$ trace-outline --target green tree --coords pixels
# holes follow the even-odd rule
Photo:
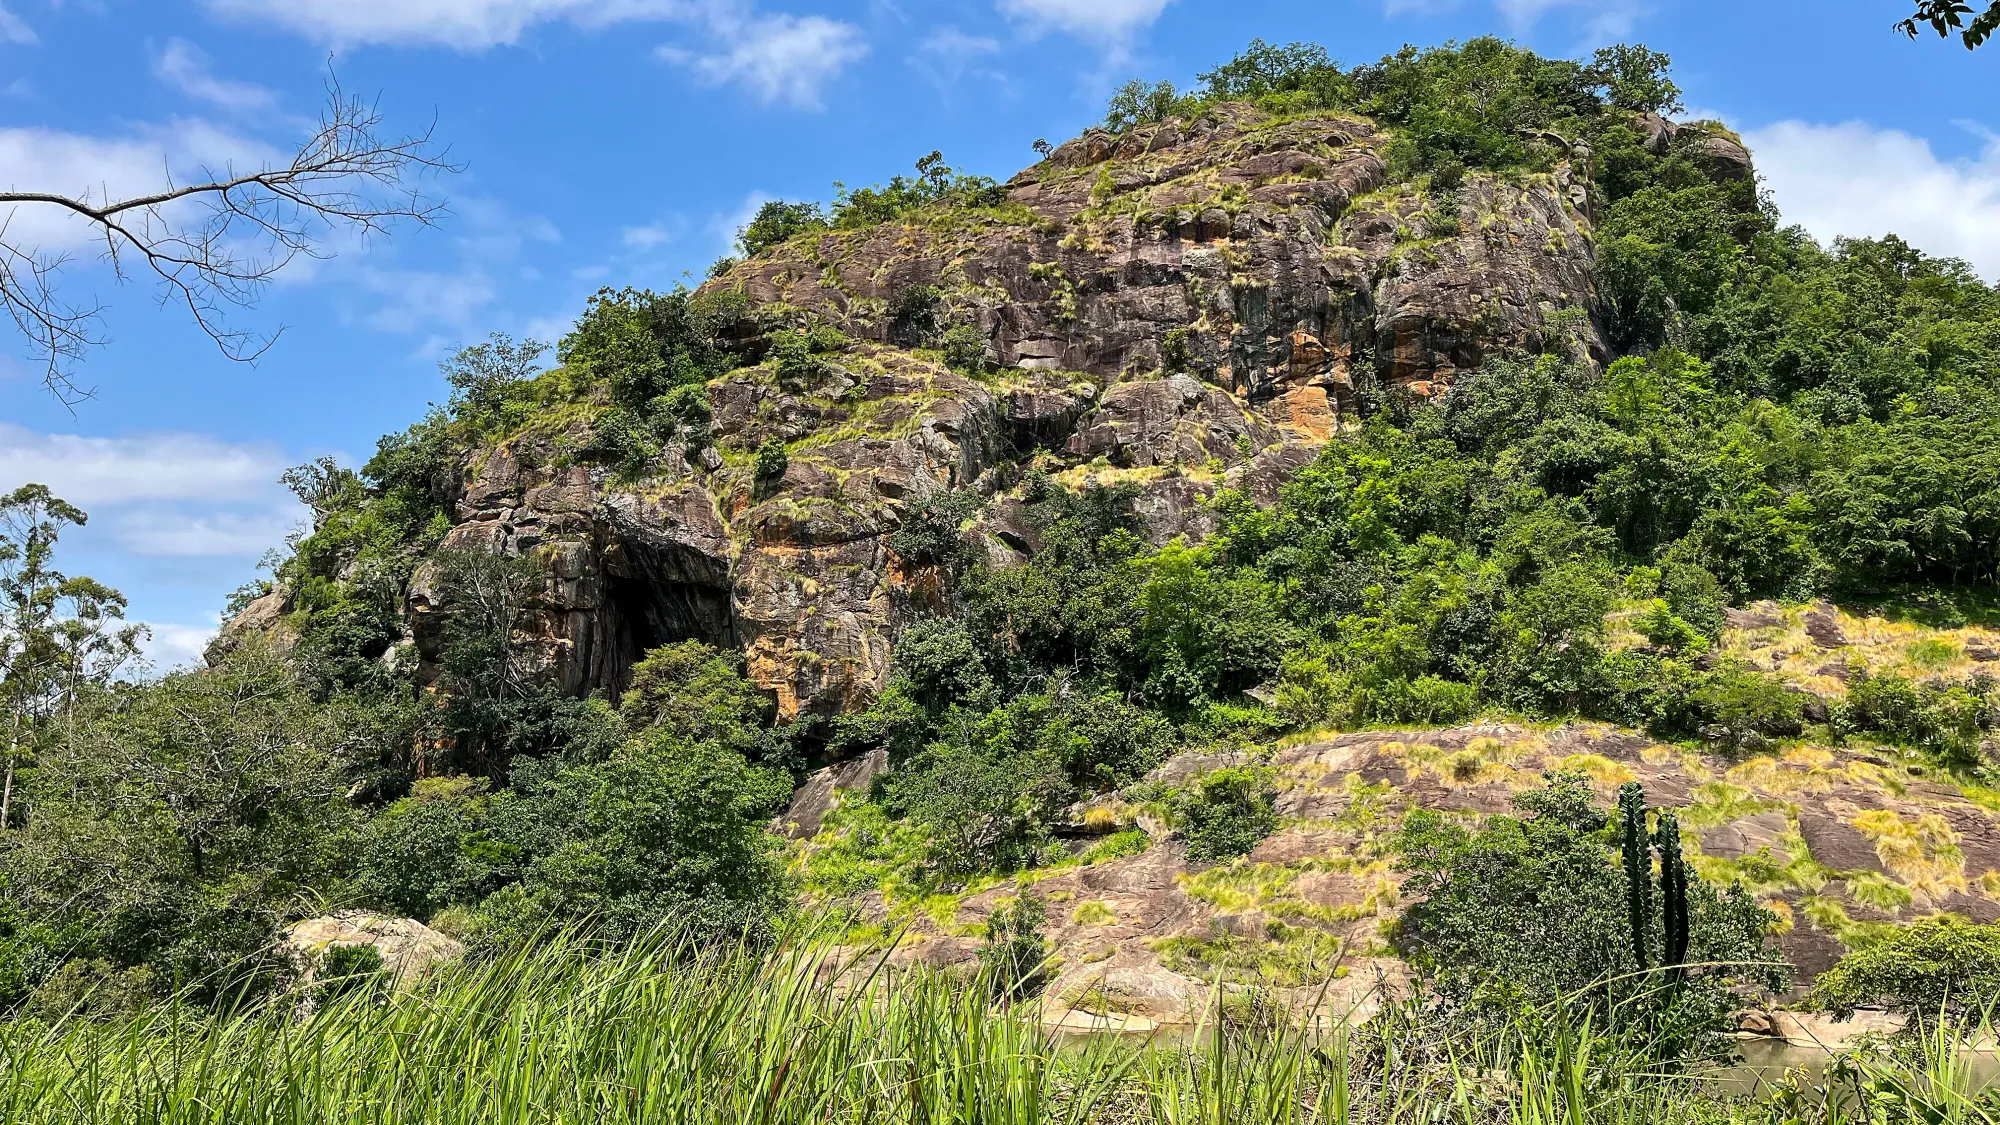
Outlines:
[[[1895,26],[1912,39],[1919,37],[1921,25],[1929,25],[1939,37],[1944,38],[1957,34],[1967,49],[1974,49],[1986,42],[2000,25],[2000,3],[1991,4],[1982,11],[1961,0],[1919,0],[1914,12]]]
[[[519,880],[490,896],[481,908],[493,942],[523,937],[552,922],[589,920],[611,936],[631,936],[665,924],[708,939],[762,933],[784,902],[785,878],[764,825],[790,791],[789,777],[749,763],[742,754],[713,742],[685,742],[668,729],[654,728],[635,736],[602,762],[567,763],[553,759],[521,763],[508,790],[493,798],[491,836],[519,856]]]
[[[1843,1019],[1851,1017],[1857,1007],[1882,1005],[1904,1014],[1920,1029],[1934,1026],[1940,1020],[1957,1023],[1987,1015],[1996,996],[2000,996],[2000,926],[1976,924],[1952,915],[1936,915],[1899,927],[1879,940],[1849,953],[1816,979],[1809,1001]]]
[[[120,967],[151,966],[161,987],[185,987],[198,996],[221,996],[267,978],[275,967],[265,956],[273,930],[307,895],[336,887],[348,869],[358,813],[346,799],[360,768],[411,744],[416,726],[407,707],[342,698],[323,702],[283,657],[265,645],[251,642],[214,668],[171,675],[157,682],[88,691],[79,701],[74,722],[43,741],[24,787],[26,818],[4,859],[8,895],[29,915],[64,934],[64,956],[101,957]]]
[[[753,257],[805,233],[828,229],[830,222],[820,204],[813,202],[792,203],[779,200],[770,200],[763,203],[749,223],[737,232],[736,248],[744,257]]]

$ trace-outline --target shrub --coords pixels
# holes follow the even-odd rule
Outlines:
[[[898,290],[890,301],[888,311],[888,334],[890,342],[905,347],[921,347],[933,339],[938,331],[937,307],[942,296],[936,287],[925,284],[913,284]]]
[[[1428,809],[1411,812],[1396,844],[1408,907],[1396,925],[1392,941],[1429,987],[1456,1006],[1538,1019],[1534,1011],[1567,1005],[1630,1033],[1646,1048],[1670,1056],[1715,1051],[1743,987],[1782,988],[1782,977],[1763,966],[1770,915],[1739,890],[1720,895],[1706,883],[1690,880],[1678,858],[1678,832],[1671,814],[1662,814],[1659,835],[1630,820],[1644,795],[1631,790],[1622,796],[1627,818],[1619,827],[1631,851],[1622,866],[1615,862],[1605,815],[1594,806],[1592,789],[1581,775],[1551,774],[1547,788],[1517,798],[1526,818],[1492,817],[1473,832]],[[1647,844],[1657,845],[1662,865],[1661,894],[1638,893],[1626,871],[1652,873]],[[1651,962],[1716,966],[1669,972],[1664,981],[1634,976],[1641,951]],[[1650,915],[1645,934],[1633,934],[1634,913]]]
[[[789,466],[789,457],[787,448],[784,442],[774,438],[762,443],[757,450],[754,467],[755,479],[761,482],[774,482],[783,477]]]
[[[2000,994],[2000,925],[1980,925],[1952,915],[1937,915],[1895,929],[1881,940],[1848,954],[1816,979],[1809,1002],[1845,1020],[1861,1006],[1883,1006],[1907,1015],[1917,1028],[1927,1028],[1941,1020],[1956,1024],[1980,1017]]]
[[[1175,794],[1169,801],[1169,819],[1185,841],[1189,860],[1196,863],[1210,863],[1242,856],[1278,827],[1270,783],[1261,771],[1246,767],[1230,767],[1203,774],[1192,786]]]
[[[986,925],[984,941],[979,951],[985,978],[997,999],[1008,1001],[1033,997],[1046,985],[1048,974],[1048,951],[1043,932],[1047,909],[1040,899],[1025,893],[996,905]]]
[[[376,815],[363,832],[357,885],[365,900],[425,922],[440,910],[454,904],[471,904],[496,887],[511,854],[485,831],[489,799],[482,781],[461,777],[419,779],[410,794]]]
[[[793,203],[772,199],[762,204],[753,219],[737,233],[736,248],[745,257],[753,257],[803,234],[828,229],[831,224],[821,205],[815,202]]]
[[[745,753],[755,746],[771,707],[761,692],[743,676],[734,653],[726,657],[704,641],[690,640],[650,650],[633,668],[629,688],[619,703],[619,714],[631,733],[660,730],[690,742],[709,742]]]
[[[989,372],[994,365],[990,352],[989,340],[979,329],[970,325],[958,325],[945,332],[940,344],[946,365],[955,372],[975,376]]]
[[[937,490],[904,505],[898,527],[888,538],[888,547],[913,567],[962,563],[966,547],[961,526],[980,506],[980,496],[969,490]]]

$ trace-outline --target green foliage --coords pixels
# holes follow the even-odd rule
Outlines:
[[[615,291],[607,288],[592,296],[573,330],[558,344],[558,361],[573,378],[607,386],[613,403],[633,411],[685,384],[702,383],[735,367],[738,357],[723,344],[726,334],[746,315],[746,302],[740,293],[724,290],[693,294],[680,288],[665,294],[633,289]]]
[[[1918,0],[1913,14],[1898,23],[1895,27],[1913,39],[1918,37],[1921,25],[1928,25],[1941,39],[1957,33],[1967,50],[1975,49],[1985,43],[2000,26],[2000,3],[1993,3],[1974,16],[1975,7],[1964,0]]]
[[[15,796],[28,807],[27,823],[14,832],[4,859],[8,898],[61,942],[60,957],[104,960],[119,969],[150,966],[155,981],[211,999],[268,985],[279,967],[267,957],[272,929],[300,896],[337,885],[347,869],[358,817],[344,797],[367,765],[408,748],[414,737],[407,710],[343,698],[322,702],[279,656],[250,644],[215,668],[84,695],[77,700],[74,724],[45,746]]]
[[[863,962],[855,969],[881,983],[863,1001],[822,981],[853,954],[813,945],[722,951],[694,958],[664,935],[607,952],[583,936],[562,933],[491,960],[450,967],[417,994],[338,997],[302,1021],[293,996],[225,1018],[178,1007],[110,1022],[10,1021],[0,1039],[0,1065],[11,1076],[4,1125],[286,1122],[351,1120],[626,1125],[663,1119],[693,1122],[956,1122],[962,1125],[1077,1125],[1082,1122],[1431,1121],[1603,1122],[1690,1125],[1848,1122],[1839,1106],[1868,1106],[1883,1121],[1974,1121],[1993,1112],[1993,1098],[1975,1093],[1950,1053],[1858,1052],[1825,1071],[1802,1067],[1783,1081],[1779,1100],[1747,1099],[1715,1083],[1662,1076],[1658,1059],[1626,1049],[1597,1026],[1564,1022],[1467,1029],[1405,1006],[1393,1007],[1365,1034],[1302,1034],[1270,1018],[1272,1001],[1253,981],[1217,989],[1199,1041],[1169,1050],[1139,1037],[1066,1038],[1048,1024],[1105,993],[994,1005],[989,993],[945,974]]]
[[[601,761],[534,760],[517,763],[510,788],[493,799],[489,828],[494,840],[519,856],[517,880],[488,896],[480,906],[482,940],[490,946],[527,938],[553,924],[588,919],[608,935],[630,937],[662,924],[703,940],[761,935],[783,905],[785,882],[764,825],[791,788],[787,776],[748,763],[740,753],[711,742],[685,742],[664,728],[642,732]]]
[[[1049,953],[1043,933],[1047,910],[1041,899],[1024,893],[1011,900],[996,905],[989,917],[979,954],[985,980],[997,999],[1005,1001],[1024,999],[1038,994],[1047,982]]]
[[[619,713],[628,730],[635,733],[658,729],[685,741],[713,743],[746,753],[753,747],[771,707],[763,694],[742,675],[737,659],[721,655],[714,647],[701,641],[689,640],[651,650],[632,670],[629,688],[620,702]]]
[[[1519,798],[1527,818],[1493,817],[1473,832],[1428,809],[1410,813],[1398,843],[1398,868],[1407,875],[1403,894],[1412,902],[1396,925],[1395,947],[1443,998],[1470,1011],[1521,1012],[1568,1007],[1629,1034],[1655,1052],[1672,1057],[1716,1051],[1741,988],[1782,988],[1764,947],[1771,916],[1738,889],[1721,895],[1705,883],[1688,881],[1671,813],[1660,817],[1660,896],[1640,891],[1633,876],[1653,879],[1651,857],[1644,854],[1643,793],[1621,792],[1622,863],[1613,864],[1605,816],[1594,807],[1588,783],[1579,775],[1556,774],[1547,788]],[[1642,953],[1651,962],[1651,934],[1660,934],[1659,961],[1670,969],[1665,986],[1643,973]],[[1646,912],[1644,932],[1634,932],[1634,911]],[[1693,962],[1706,966],[1697,972],[1678,968]]]
[[[1067,684],[1054,693],[1028,693],[984,712],[948,707],[928,715],[911,703],[915,729],[904,736],[911,741],[925,739],[920,750],[879,782],[877,797],[891,813],[908,817],[930,834],[931,848],[927,866],[939,878],[950,882],[975,872],[1014,870],[1056,856],[1051,831],[1067,807],[1084,795],[1116,788],[1137,779],[1164,757],[1175,741],[1170,724],[1108,692],[1088,692]],[[890,693],[908,701],[916,696],[935,702],[948,698],[943,669],[928,677],[909,666]],[[957,646],[941,635],[931,638],[930,655],[942,656]],[[971,699],[976,705],[985,693],[975,679]]]
[[[1134,79],[1113,92],[1102,127],[1115,132],[1124,132],[1141,125],[1155,124],[1173,116],[1186,114],[1194,110],[1198,103],[1179,94],[1171,82],[1163,81],[1150,83]]]
[[[1995,996],[2000,996],[2000,926],[1976,924],[1949,914],[1919,919],[1862,948],[1849,953],[1816,979],[1809,1002],[1844,1019],[1862,1006],[1885,1006],[1909,1017],[1919,1029],[1941,1021],[1959,1023],[1988,1015]]]
[[[373,945],[349,944],[334,944],[325,950],[316,969],[314,1000],[322,1005],[352,994],[370,995],[387,983],[387,974],[379,950]]]
[[[1850,680],[1847,697],[1834,709],[1833,726],[1838,733],[1866,733],[1908,746],[1929,751],[1948,764],[1966,769],[1978,765],[1978,748],[1983,735],[1995,726],[1995,685],[1990,677],[1978,673],[1962,682],[1936,678],[1919,683],[1898,674],[1859,672]]]
[[[736,234],[736,248],[743,257],[753,257],[804,234],[826,230],[832,225],[821,205],[815,202],[790,203],[780,200],[771,200],[762,204],[750,222]]]
[[[990,372],[995,366],[990,344],[985,334],[973,325],[958,325],[946,331],[941,338],[940,346],[946,365],[952,370],[963,375],[976,376]]]
[[[1211,863],[1243,856],[1279,826],[1273,806],[1274,793],[1267,773],[1250,767],[1228,767],[1204,773],[1191,786],[1176,793],[1168,802],[1169,820],[1185,842],[1187,857],[1192,863]]]
[[[971,491],[937,490],[904,505],[899,524],[886,543],[910,566],[961,565],[967,561],[968,549],[962,527],[979,507],[980,497]]]
[[[449,906],[475,904],[498,886],[503,873],[516,857],[508,847],[495,841],[488,830],[491,799],[484,782],[472,778],[448,777],[417,780],[410,795],[394,802],[369,821],[362,832],[357,888],[366,901],[423,921]]]
[[[786,444],[776,438],[766,440],[760,445],[756,453],[754,468],[755,478],[761,482],[773,482],[783,477],[789,466],[789,456]]]
[[[969,175],[948,165],[938,150],[916,160],[916,177],[894,176],[886,185],[849,189],[836,182],[836,198],[831,208],[831,225],[838,230],[862,229],[902,218],[920,209],[937,204],[966,207],[992,207],[1005,199],[1001,188],[991,177]]]

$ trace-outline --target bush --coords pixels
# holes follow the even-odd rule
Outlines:
[[[900,522],[887,539],[888,546],[908,564],[915,567],[963,563],[967,550],[961,526],[982,504],[978,494],[969,490],[938,490],[903,505]]]
[[[1881,940],[1848,954],[1816,979],[1809,1002],[1841,1019],[1849,1018],[1859,1006],[1883,1006],[1906,1015],[1917,1029],[1928,1028],[1940,1020],[1957,1024],[1980,1018],[2000,995],[2000,925],[1979,925],[1952,915],[1937,915],[1895,929]]]
[[[1168,802],[1169,820],[1185,841],[1189,861],[1197,863],[1212,863],[1245,855],[1276,828],[1279,822],[1273,806],[1274,793],[1264,772],[1249,767],[1230,767],[1205,773],[1190,787],[1175,794]]]
[[[1551,774],[1548,787],[1517,798],[1526,818],[1493,817],[1472,832],[1428,809],[1411,812],[1396,843],[1408,906],[1394,928],[1393,943],[1430,989],[1465,1010],[1538,1020],[1564,1005],[1633,1036],[1639,1046],[1671,1057],[1716,1051],[1743,988],[1780,989],[1784,979],[1758,963],[1773,960],[1764,948],[1771,916],[1738,889],[1723,895],[1697,880],[1672,893],[1678,836],[1660,838],[1663,894],[1632,896],[1625,869],[1614,862],[1607,817],[1595,807],[1589,783],[1580,775]],[[1636,949],[1675,932],[1660,916],[1635,943],[1632,916],[1636,902],[1657,915],[1673,902],[1686,903],[1687,962],[1714,967],[1650,978],[1637,973]],[[1651,963],[1673,960],[1671,942]],[[1673,832],[1671,816],[1662,815],[1662,831]],[[1651,854],[1642,861],[1650,879]]]
[[[1039,898],[1024,893],[1010,901],[1003,901],[996,905],[986,925],[984,940],[979,952],[985,979],[998,1000],[1008,1001],[1032,997],[1042,990],[1048,979],[1048,950],[1043,934],[1047,908]]]
[[[762,204],[750,223],[737,232],[736,248],[743,257],[753,257],[803,234],[828,229],[831,224],[821,205],[815,202],[790,203],[780,200],[771,200]]]
[[[977,328],[970,325],[958,325],[945,332],[940,345],[946,365],[955,372],[971,376],[983,375],[994,368],[988,338]]]
[[[705,940],[732,940],[766,933],[773,916],[784,908],[785,880],[765,825],[792,790],[788,776],[750,764],[742,754],[710,742],[687,742],[657,727],[638,735],[602,762],[529,761],[517,764],[511,789],[493,799],[491,834],[520,856],[520,881],[499,890],[481,905],[487,943],[500,944],[529,937],[551,923],[588,920],[612,937],[631,937],[663,923]]]
[[[785,443],[774,438],[766,440],[757,449],[754,466],[754,476],[757,481],[768,483],[774,482],[782,478],[789,466],[789,454]]]
[[[492,840],[486,829],[489,799],[482,781],[461,777],[419,779],[410,794],[379,813],[363,831],[357,887],[366,901],[424,922],[453,904],[471,905],[498,886],[512,851]]]

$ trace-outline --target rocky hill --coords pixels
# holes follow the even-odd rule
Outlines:
[[[986,510],[972,535],[997,563],[1033,550],[1034,532],[1011,513],[1010,493],[1030,466],[1072,482],[1132,482],[1148,540],[1200,539],[1215,523],[1201,503],[1225,487],[1265,500],[1340,427],[1355,424],[1361,392],[1396,387],[1420,398],[1438,394],[1489,355],[1553,347],[1602,365],[1587,197],[1567,159],[1528,177],[1471,173],[1449,203],[1388,178],[1382,130],[1346,114],[1285,117],[1224,103],[1199,118],[1077,138],[1009,181],[997,207],[933,209],[904,221],[796,238],[711,280],[703,291],[740,290],[765,318],[829,323],[857,340],[806,381],[782,377],[770,362],[738,369],[709,384],[713,447],[664,458],[640,481],[563,456],[586,440],[587,423],[535,424],[465,453],[440,486],[451,528],[441,547],[549,553],[556,580],[521,631],[564,691],[616,691],[647,648],[690,636],[745,652],[753,679],[774,694],[781,718],[856,710],[883,687],[893,637],[905,623],[942,607],[939,575],[896,555],[887,542],[912,504],[943,491],[970,491]],[[976,326],[994,371],[963,375],[947,368],[911,319]],[[403,614],[423,656],[436,659],[435,636],[424,627],[434,591],[421,570],[409,584]],[[775,440],[789,453],[781,475],[759,479],[750,454]],[[231,628],[270,622],[289,608],[280,590]],[[898,321],[896,298],[914,291],[927,303]]]
[[[1993,358],[1970,325],[2000,322],[1993,292],[1962,268],[1887,240],[1824,251],[1759,207],[1749,153],[1719,125],[1669,122],[1600,71],[1546,89],[1542,60],[1484,40],[1238,99],[1218,94],[1071,140],[1002,184],[936,173],[879,216],[813,208],[690,294],[601,294],[548,370],[484,375],[496,352],[461,362],[452,406],[384,446],[361,476],[325,466],[302,487],[322,519],[274,585],[227,626],[212,659],[265,632],[292,642],[339,689],[388,679],[451,696],[470,604],[503,640],[495,708],[534,694],[617,699],[648,652],[693,639],[732,656],[767,705],[762,731],[730,746],[807,782],[778,824],[811,902],[859,910],[855,940],[900,936],[903,956],[963,961],[995,903],[1034,888],[1066,967],[1062,984],[1131,1011],[1169,1012],[1203,970],[1231,960],[1292,986],[1331,962],[1383,957],[1401,898],[1390,838],[1413,807],[1478,821],[1557,770],[1584,773],[1606,799],[1626,780],[1680,813],[1695,869],[1764,903],[1802,982],[1897,920],[1943,910],[1990,922],[2000,910],[2000,805],[1991,790],[1995,638],[1967,617],[2000,559],[1990,495]],[[1275,795],[1275,830],[1233,861],[1191,860],[1172,797],[1226,766],[1248,766]],[[1405,104],[1394,76],[1438,66],[1420,108],[1453,101],[1451,67],[1499,67],[1541,101],[1454,134]],[[554,726],[523,722],[472,765],[441,737],[418,753],[416,772],[483,771],[495,783]],[[1902,600],[1911,613],[1844,616],[1820,592]],[[468,580],[467,557],[521,561],[524,585]]]

